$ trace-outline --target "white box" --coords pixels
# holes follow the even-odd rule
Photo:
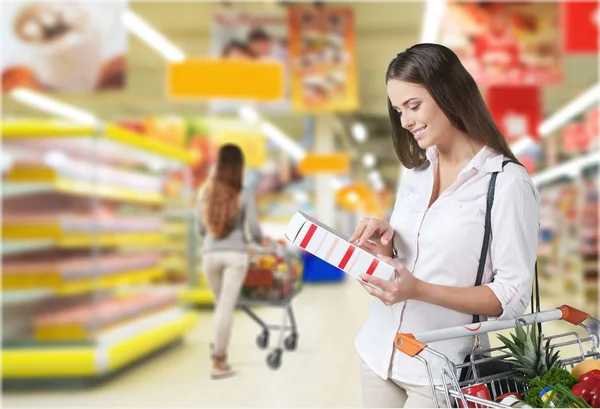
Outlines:
[[[352,276],[360,280],[360,274],[368,274],[388,281],[393,279],[395,275],[394,267],[379,259],[375,255],[348,242],[346,237],[298,210],[289,221],[285,234],[287,240]]]

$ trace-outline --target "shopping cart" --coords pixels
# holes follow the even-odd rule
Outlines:
[[[514,328],[517,320],[524,325],[529,325],[556,320],[562,320],[584,329],[587,335],[583,337],[573,330],[562,334],[544,337],[543,346],[549,340],[549,347],[562,352],[560,363],[563,367],[572,369],[576,364],[586,359],[600,359],[598,334],[591,329],[597,327],[598,320],[581,311],[568,306],[562,306],[557,309],[526,315],[515,320],[495,320],[427,332],[419,334],[398,334],[395,339],[395,347],[403,353],[422,362],[426,367],[435,407],[440,407],[439,397],[444,396],[447,407],[481,407],[504,408],[511,407],[496,402],[497,397],[509,392],[515,392],[524,397],[528,387],[516,380],[515,372],[509,369],[505,372],[484,376],[484,367],[494,363],[499,364],[505,368],[510,368],[506,346],[488,349],[475,348],[470,357],[470,362],[453,363],[447,356],[428,347],[427,343],[483,334]],[[430,354],[445,363],[441,370],[441,384],[436,385],[431,368],[424,354]],[[486,385],[492,400],[466,394],[461,389],[481,384]],[[460,382],[459,377],[463,369],[470,370],[472,375],[466,380]],[[585,320],[591,321],[584,325]]]
[[[267,355],[267,365],[273,369],[280,368],[284,346],[287,351],[296,350],[299,336],[291,303],[293,298],[300,293],[302,286],[303,265],[298,254],[286,246],[286,241],[273,241],[269,246],[251,248],[249,269],[237,305],[244,311],[263,329],[256,339],[257,344],[261,349],[265,349],[269,346],[270,330],[280,331],[277,346]],[[280,325],[269,325],[250,309],[253,307],[260,307],[263,306],[278,307],[283,308],[283,315]],[[289,335],[285,337],[288,331]]]

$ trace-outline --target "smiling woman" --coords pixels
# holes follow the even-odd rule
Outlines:
[[[365,275],[362,279],[377,286],[380,290],[364,284],[365,290],[374,297],[373,305],[356,340],[356,347],[362,360],[361,379],[364,403],[368,407],[434,407],[426,366],[393,349],[393,341],[397,333],[417,333],[468,324],[486,317],[511,318],[522,315],[529,301],[538,239],[539,204],[538,193],[525,169],[519,165],[492,119],[475,82],[451,50],[437,44],[418,44],[399,54],[390,64],[386,74],[388,106],[397,156],[408,170],[402,181],[390,221],[367,219],[361,222],[350,240],[371,251],[377,251],[381,259],[396,267],[396,280],[387,282]],[[435,343],[434,348],[454,362],[460,362],[472,349],[472,340],[464,338]],[[493,174],[497,175],[494,204],[490,215],[491,241],[484,243],[487,192]],[[428,363],[437,384],[441,384],[440,361],[433,360]]]

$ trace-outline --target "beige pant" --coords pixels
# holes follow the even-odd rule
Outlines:
[[[364,407],[369,408],[435,408],[430,386],[414,385],[389,379],[384,380],[372,371],[362,359],[360,361],[360,376]],[[446,401],[438,393],[438,403],[440,407],[444,407]]]
[[[229,344],[234,312],[239,294],[247,272],[249,260],[248,254],[237,252],[216,252],[203,255],[203,269],[215,300],[215,312],[213,326],[213,344],[214,344],[213,355],[222,356],[226,354]]]

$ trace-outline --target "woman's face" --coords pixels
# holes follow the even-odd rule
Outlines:
[[[453,134],[453,127],[443,112],[435,102],[429,93],[423,86],[392,79],[387,82],[387,94],[391,104],[400,117],[402,127],[410,131],[413,135],[420,147],[424,149],[433,146],[446,144]]]

